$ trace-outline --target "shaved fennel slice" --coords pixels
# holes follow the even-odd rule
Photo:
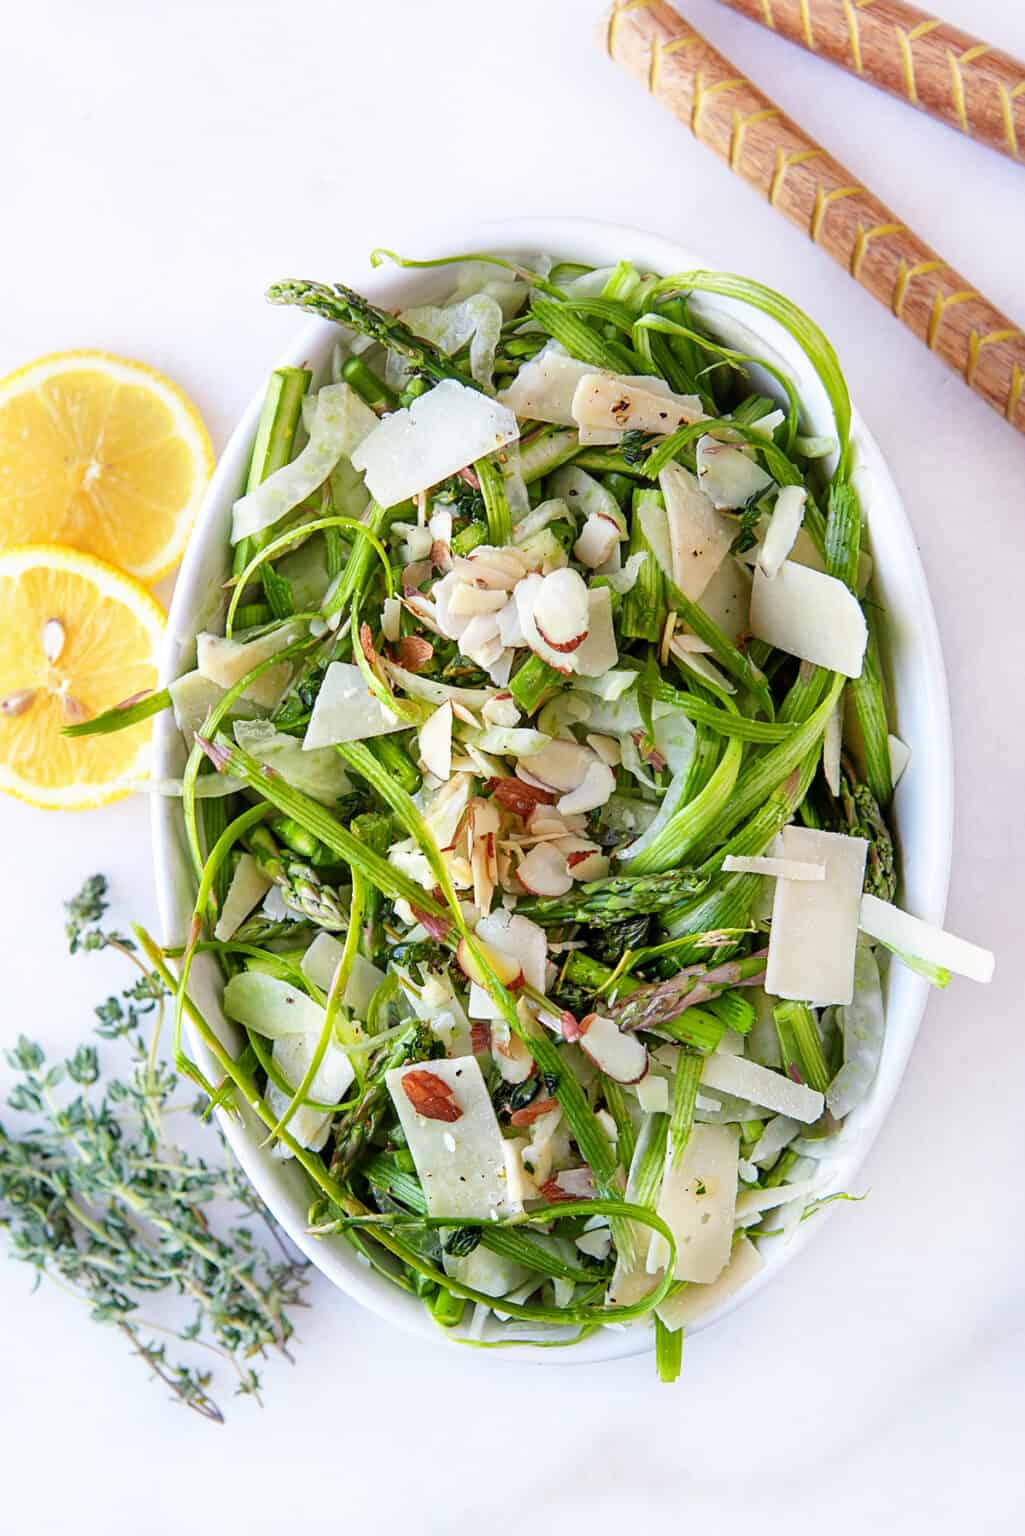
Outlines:
[[[665,1326],[672,1331],[691,1326],[712,1310],[724,1304],[753,1280],[764,1267],[765,1262],[755,1245],[745,1236],[733,1244],[729,1263],[715,1281],[706,1285],[689,1285],[666,1299],[656,1309],[656,1314]]]
[[[517,1209],[509,1200],[502,1133],[478,1063],[472,1055],[412,1064],[387,1071],[385,1081],[412,1154],[430,1214],[462,1220],[490,1220]],[[440,1081],[459,1116],[449,1121],[425,1116],[416,1108],[417,1094],[412,1084],[408,1092],[402,1085],[407,1075],[426,1072]]]
[[[811,1124],[821,1116],[824,1106],[824,1095],[743,1057],[727,1054],[713,1053],[705,1059],[702,1072],[702,1086],[743,1099],[805,1124]]]
[[[770,995],[818,1004],[850,1003],[853,993],[859,907],[868,845],[865,839],[789,825],[782,833],[783,857],[825,865],[825,880],[817,882],[778,881],[775,890],[765,988]]]
[[[790,554],[802,524],[807,496],[807,491],[803,486],[783,486],[778,495],[757,558],[758,569],[768,578],[774,577]]]
[[[570,464],[558,469],[551,477],[550,484],[554,496],[559,499],[582,521],[593,515],[604,518],[618,530],[620,537],[625,537],[626,532],[625,519],[614,496],[602,483],[577,466]]]
[[[860,677],[867,640],[867,627],[859,602],[842,581],[787,559],[774,577],[768,579],[760,569],[755,569],[750,616],[751,633],[758,639],[795,656],[850,677]]]
[[[665,715],[657,717],[654,722],[656,746],[668,762],[673,773],[654,818],[638,838],[617,852],[616,857],[627,865],[642,854],[655,841],[681,804],[691,764],[696,734],[693,725],[681,712],[673,710]]]
[[[196,670],[185,674],[171,682],[168,688],[176,724],[190,749],[195,734],[202,727],[210,712],[224,696],[226,689]],[[259,712],[260,706],[253,700],[243,696],[235,700],[231,708],[234,715],[252,716]]]
[[[837,1120],[843,1119],[865,1099],[875,1079],[882,1053],[885,1030],[885,1009],[878,963],[870,946],[863,944],[858,947],[855,965],[854,995],[850,1004],[837,1009],[837,1017],[843,1038],[844,1062],[825,1092],[827,1106]]]
[[[358,741],[409,728],[372,694],[361,670],[352,663],[332,662],[328,667],[316,699],[303,744],[306,751],[339,743]]]
[[[799,1133],[800,1129],[798,1122],[784,1115],[776,1115],[773,1119],[767,1122],[750,1155],[750,1162],[758,1168],[771,1164]]]
[[[266,1038],[277,1039],[287,1036],[319,1031],[323,1024],[324,1009],[304,992],[288,983],[262,972],[244,971],[232,976],[226,983],[223,1000],[223,1008],[226,1015]]]
[[[220,916],[214,930],[214,937],[219,942],[226,942],[231,938],[253,909],[265,896],[272,883],[249,853],[242,852],[223,903]]]
[[[334,1041],[330,1041],[308,1091],[308,1097],[322,1104],[339,1104],[354,1078],[354,1070],[348,1056]],[[302,1035],[294,1035],[275,1040],[272,1059],[290,1085],[297,1089],[311,1065],[319,1042],[319,1029]],[[323,1146],[329,1133],[332,1115],[303,1103],[290,1117],[285,1127],[300,1146],[316,1150]],[[273,1113],[280,1117],[287,1110],[291,1097],[269,1080],[266,1089],[267,1102]],[[274,1155],[281,1157],[292,1155],[281,1142],[275,1144]]]
[[[322,386],[317,395],[309,441],[297,458],[273,473],[257,487],[234,503],[231,542],[236,543],[270,526],[301,503],[324,483],[341,458],[352,458],[354,451],[378,426],[378,418],[347,383]]]
[[[354,466],[364,472],[370,493],[380,505],[391,508],[518,438],[519,429],[512,411],[478,391],[453,380],[444,380],[410,405],[380,420],[351,456]]]
[[[445,354],[451,356],[469,342],[470,374],[485,389],[491,391],[496,350],[503,322],[502,308],[494,297],[478,292],[455,303],[441,307],[429,305],[416,307],[402,313],[399,318],[418,336],[433,343]],[[407,382],[411,371],[405,360],[389,351],[386,367],[386,379],[394,387],[401,390]]]
[[[706,1284],[715,1280],[729,1262],[737,1197],[739,1135],[733,1126],[694,1124],[679,1164],[674,1168],[672,1142],[667,1146],[665,1170],[656,1212],[672,1230],[678,1248],[673,1273],[676,1279]],[[651,1236],[647,1266],[650,1274],[664,1267],[668,1259],[667,1242],[658,1234]]]
[[[994,972],[996,959],[991,952],[913,916],[869,893],[861,897],[859,924],[862,931],[896,953],[899,957],[906,955],[982,983],[991,982]]]
[[[718,512],[700,487],[694,475],[673,460],[659,473],[659,484],[664,496],[671,554],[672,576],[677,587],[692,601],[699,601],[714,576],[728,555],[737,530],[735,524]]]
[[[297,738],[276,730],[270,722],[261,720],[247,721],[235,721],[234,733],[237,743],[260,763],[272,768],[293,788],[308,794],[322,804],[332,806],[352,789],[351,781],[338,754],[330,747],[307,750]]]

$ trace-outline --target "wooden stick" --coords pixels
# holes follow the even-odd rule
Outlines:
[[[723,0],[724,4],[865,79],[1021,163],[1025,163],[1025,64],[902,0]]]
[[[735,171],[837,261],[1019,431],[1025,433],[1025,335],[905,225],[892,212],[701,37],[663,0],[617,0],[601,33],[609,55],[635,77]]]

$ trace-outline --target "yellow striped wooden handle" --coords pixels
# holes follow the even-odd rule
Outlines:
[[[600,34],[611,58],[634,76],[734,170],[841,265],[1018,430],[1025,433],[1025,334],[900,220],[895,214],[686,23],[665,0],[616,0]]]
[[[726,5],[923,110],[1020,163],[1025,163],[1025,64],[916,7],[899,0],[721,0]]]

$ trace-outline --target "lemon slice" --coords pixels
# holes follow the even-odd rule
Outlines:
[[[48,809],[81,809],[126,796],[148,772],[150,724],[149,720],[116,733],[72,740],[61,735],[62,727],[84,720],[154,686],[165,619],[160,606],[138,582],[89,555],[57,546],[32,546],[0,552],[0,790]]]
[[[170,570],[180,558],[214,463],[210,440],[195,407],[173,383],[147,366],[96,351],[75,351],[43,357],[0,381],[0,548],[35,543],[61,542],[105,560],[149,583]]]

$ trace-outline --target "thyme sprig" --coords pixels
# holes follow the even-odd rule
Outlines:
[[[81,1299],[94,1320],[116,1328],[176,1399],[213,1422],[224,1420],[211,1391],[216,1360],[232,1367],[238,1394],[259,1397],[260,1379],[254,1363],[273,1349],[286,1354],[293,1334],[292,1309],[302,1304],[303,1266],[292,1257],[243,1174],[214,1147],[212,1156],[195,1154],[169,1142],[165,1129],[167,1114],[190,1107],[177,1101],[180,1080],[156,1052],[166,987],[139,959],[134,941],[101,925],[107,905],[105,878],[94,875],[67,905],[66,933],[71,954],[114,948],[134,964],[140,974],[128,985],[96,1008],[95,1034],[105,1043],[121,1042],[129,1059],[110,1064],[91,1040],[82,1041],[62,1062],[49,1062],[41,1046],[23,1035],[5,1057],[19,1079],[6,1099],[11,1109],[32,1122],[17,1133],[0,1125],[0,1224],[7,1229],[12,1254]],[[158,1292],[183,1299],[189,1315],[170,1325],[141,1316],[142,1301]],[[253,1224],[257,1216],[267,1223],[277,1251],[272,1255],[260,1244]],[[206,1108],[205,1100],[190,1106],[198,1114]],[[200,1350],[212,1363],[195,1363]]]

